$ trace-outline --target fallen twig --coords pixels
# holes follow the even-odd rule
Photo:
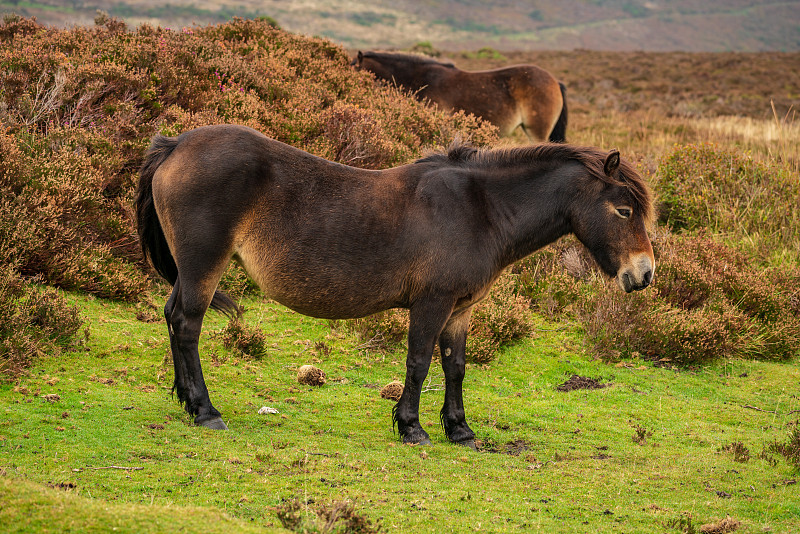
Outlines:
[[[742,405],[743,408],[750,409],[761,412],[767,413],[778,414],[777,411],[764,410],[755,406],[749,405]]]
[[[743,408],[750,409],[761,412],[774,414],[777,415],[782,415],[777,411],[766,410],[750,405],[742,405]],[[789,415],[796,413],[800,413],[800,410],[792,410],[783,415]]]
[[[117,466],[111,465],[113,466],[93,467],[77,468],[73,468],[72,472],[79,472],[85,469],[96,470],[110,469],[127,470],[143,470],[145,467],[129,467]]]

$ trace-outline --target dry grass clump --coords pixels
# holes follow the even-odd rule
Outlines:
[[[226,326],[220,331],[219,335],[224,347],[231,349],[235,349],[245,357],[258,359],[264,356],[267,350],[266,345],[266,338],[262,331],[257,328],[250,327],[246,325],[242,317],[236,317],[231,318]]]
[[[324,371],[312,365],[303,365],[298,370],[297,375],[297,379],[300,384],[315,386],[323,386],[326,382],[326,375]]]
[[[741,526],[741,522],[729,516],[719,521],[703,525],[699,527],[699,532],[703,534],[725,534],[736,531]]]
[[[392,381],[381,388],[380,393],[381,398],[391,400],[398,401],[402,395],[404,388],[404,383],[397,381]]]
[[[312,507],[295,499],[285,502],[277,507],[277,516],[284,528],[292,532],[305,533],[315,532],[323,534],[335,532],[345,534],[376,534],[384,530],[379,521],[373,524],[372,520],[356,512],[354,503],[342,501],[328,504],[318,503]]]

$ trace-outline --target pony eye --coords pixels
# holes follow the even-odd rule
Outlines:
[[[629,208],[623,207],[615,209],[617,216],[622,217],[620,218],[626,219],[630,217],[633,211]]]

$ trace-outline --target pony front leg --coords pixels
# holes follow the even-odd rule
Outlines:
[[[396,424],[401,438],[404,443],[427,445],[431,444],[429,436],[419,424],[419,405],[423,382],[427,375],[436,341],[452,311],[454,301],[450,299],[427,299],[416,303],[411,307],[408,340],[407,370],[403,394],[393,410],[393,419]]]
[[[466,422],[462,391],[462,385],[465,374],[466,354],[465,356],[466,341],[472,307],[449,319],[439,338],[439,342],[441,353],[441,361],[446,383],[444,404],[441,411],[441,422],[448,439],[455,443],[476,449],[474,440],[475,435]]]

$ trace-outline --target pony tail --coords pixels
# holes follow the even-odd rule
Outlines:
[[[156,135],[153,139],[140,170],[140,178],[136,193],[134,202],[137,219],[137,229],[145,260],[149,260],[157,272],[174,287],[178,277],[178,268],[170,251],[159,220],[155,208],[152,190],[152,182],[156,171],[171,154],[179,143],[178,139],[160,135]],[[227,295],[216,290],[209,307],[230,317],[236,317],[242,313],[242,309]]]
[[[240,316],[245,310],[239,306],[225,293],[217,290],[214,295],[210,304],[211,308],[225,315],[230,318],[234,318]]]
[[[171,138],[160,135],[156,135],[153,139],[140,170],[140,177],[134,202],[137,219],[137,230],[145,260],[149,260],[157,272],[172,285],[177,281],[178,269],[167,243],[155,209],[152,190],[152,183],[154,175],[159,166],[170,156],[178,143],[177,138]]]
[[[565,85],[559,81],[559,85],[562,97],[562,106],[560,115],[550,134],[549,139],[551,142],[564,143],[566,142],[566,132],[568,120],[568,111],[566,93],[567,90]]]

